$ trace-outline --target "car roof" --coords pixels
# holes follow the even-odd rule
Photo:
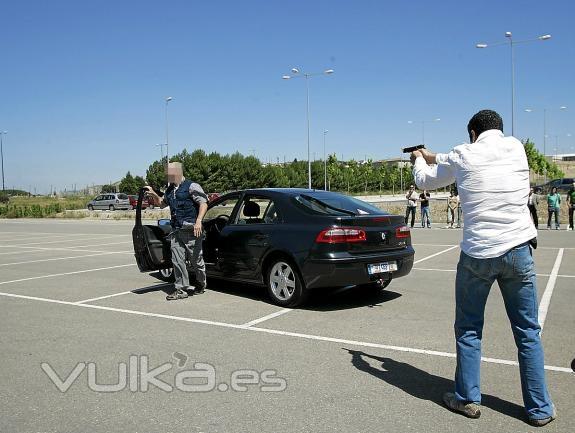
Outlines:
[[[233,192],[242,192],[255,194],[263,192],[273,193],[286,195],[290,196],[294,196],[302,194],[306,194],[314,196],[329,195],[336,194],[341,196],[341,193],[329,191],[320,190],[303,188],[256,188],[254,189],[250,189],[235,191]]]

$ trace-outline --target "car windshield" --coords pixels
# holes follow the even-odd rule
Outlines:
[[[118,199],[123,200],[127,200],[128,198],[129,197],[125,194],[119,194],[117,195]]]
[[[363,201],[344,195],[331,193],[327,194],[311,194],[302,194],[295,197],[295,200],[300,204],[316,212],[331,215],[341,216],[344,215],[376,215],[387,214],[383,210]]]

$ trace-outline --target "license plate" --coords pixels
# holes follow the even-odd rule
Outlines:
[[[397,264],[394,260],[393,262],[387,262],[375,264],[369,264],[368,267],[368,274],[373,275],[371,274],[386,273],[396,271],[397,271]]]

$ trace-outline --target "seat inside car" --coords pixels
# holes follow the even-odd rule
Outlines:
[[[260,212],[260,207],[258,203],[250,201],[247,201],[245,204],[242,212],[244,217],[247,219],[242,219],[239,223],[251,224],[262,223],[262,219],[259,218]]]

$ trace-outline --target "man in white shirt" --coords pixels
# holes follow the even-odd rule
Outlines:
[[[529,169],[523,144],[513,137],[504,137],[502,119],[495,111],[483,110],[474,115],[467,126],[471,144],[458,145],[448,154],[434,154],[424,149],[412,153],[413,174],[416,185],[422,189],[435,189],[457,182],[465,223],[456,279],[456,307],[455,332],[457,352],[457,367],[455,375],[455,393],[445,393],[443,399],[448,408],[471,418],[479,418],[481,401],[480,384],[481,343],[485,305],[491,286],[495,280],[499,284],[518,349],[523,398],[529,423],[535,426],[543,426],[555,419],[556,413],[545,383],[543,347],[541,343],[538,316],[536,278],[530,243],[537,235],[527,206],[529,190]]]

